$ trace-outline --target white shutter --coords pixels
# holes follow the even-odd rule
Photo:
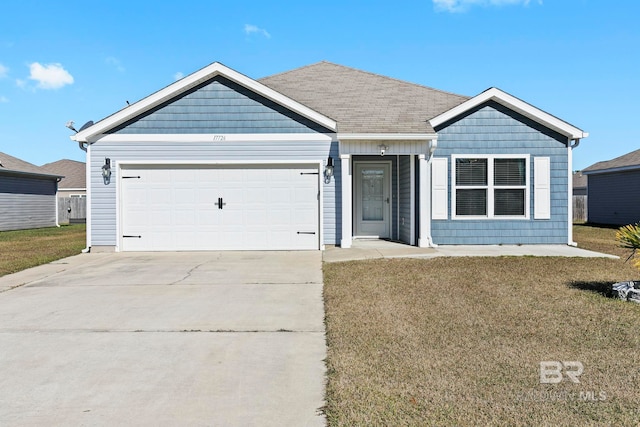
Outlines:
[[[534,219],[551,219],[551,203],[550,166],[550,157],[534,157]]]
[[[431,160],[432,180],[432,219],[448,219],[448,158],[440,157],[442,158],[434,158]]]

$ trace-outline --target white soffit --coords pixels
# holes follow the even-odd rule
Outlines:
[[[470,99],[448,111],[437,116],[429,121],[434,128],[478,106],[484,103],[492,100],[535,121],[572,139],[579,139],[588,137],[589,134],[576,127],[517,98],[497,88],[491,88]]]
[[[96,123],[92,126],[71,136],[72,140],[80,142],[91,142],[95,136],[100,135],[113,128],[144,113],[149,110],[183,93],[208,80],[220,75],[301,115],[331,130],[336,131],[338,125],[335,121],[252,79],[227,67],[219,62],[214,62],[208,66],[158,91]]]

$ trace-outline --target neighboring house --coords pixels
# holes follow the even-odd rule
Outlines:
[[[65,176],[58,185],[58,197],[86,197],[86,166],[84,162],[66,159],[62,159],[55,162],[45,164],[40,167],[48,172]]]
[[[82,162],[67,159],[63,159],[42,166],[43,169],[49,172],[64,175],[64,177],[58,186],[58,220],[60,224],[82,223],[86,222],[86,164]]]
[[[326,62],[322,62],[258,80],[252,79],[216,62],[71,136],[87,151],[91,179],[89,185],[88,245],[95,249],[124,251],[191,250],[276,250],[323,249],[325,245],[338,245],[348,249],[356,238],[387,238],[420,246],[466,244],[572,244],[571,182],[573,146],[589,134],[494,87],[471,98]]]
[[[50,173],[37,166],[4,153],[0,153],[0,231],[58,226],[57,217],[57,185],[62,176]]]
[[[575,171],[573,174],[573,196],[587,196],[587,176],[582,173],[582,171]]]
[[[624,225],[640,222],[640,198],[637,194],[640,190],[640,149],[608,161],[599,162],[583,170],[584,174],[588,177],[588,219],[589,223],[616,225]]]

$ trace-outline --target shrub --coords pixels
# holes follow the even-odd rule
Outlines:
[[[627,259],[627,261],[637,256],[637,253],[640,248],[640,223],[636,223],[635,225],[631,224],[622,227],[617,230],[616,235],[616,239],[621,247],[626,248],[631,250],[631,254]],[[640,270],[640,259],[637,258],[634,263],[634,266]]]

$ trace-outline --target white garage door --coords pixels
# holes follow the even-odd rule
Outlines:
[[[120,174],[121,250],[128,251],[220,250],[280,250],[319,249],[319,196],[318,167],[313,165],[293,165],[175,166],[156,165],[123,167]]]

